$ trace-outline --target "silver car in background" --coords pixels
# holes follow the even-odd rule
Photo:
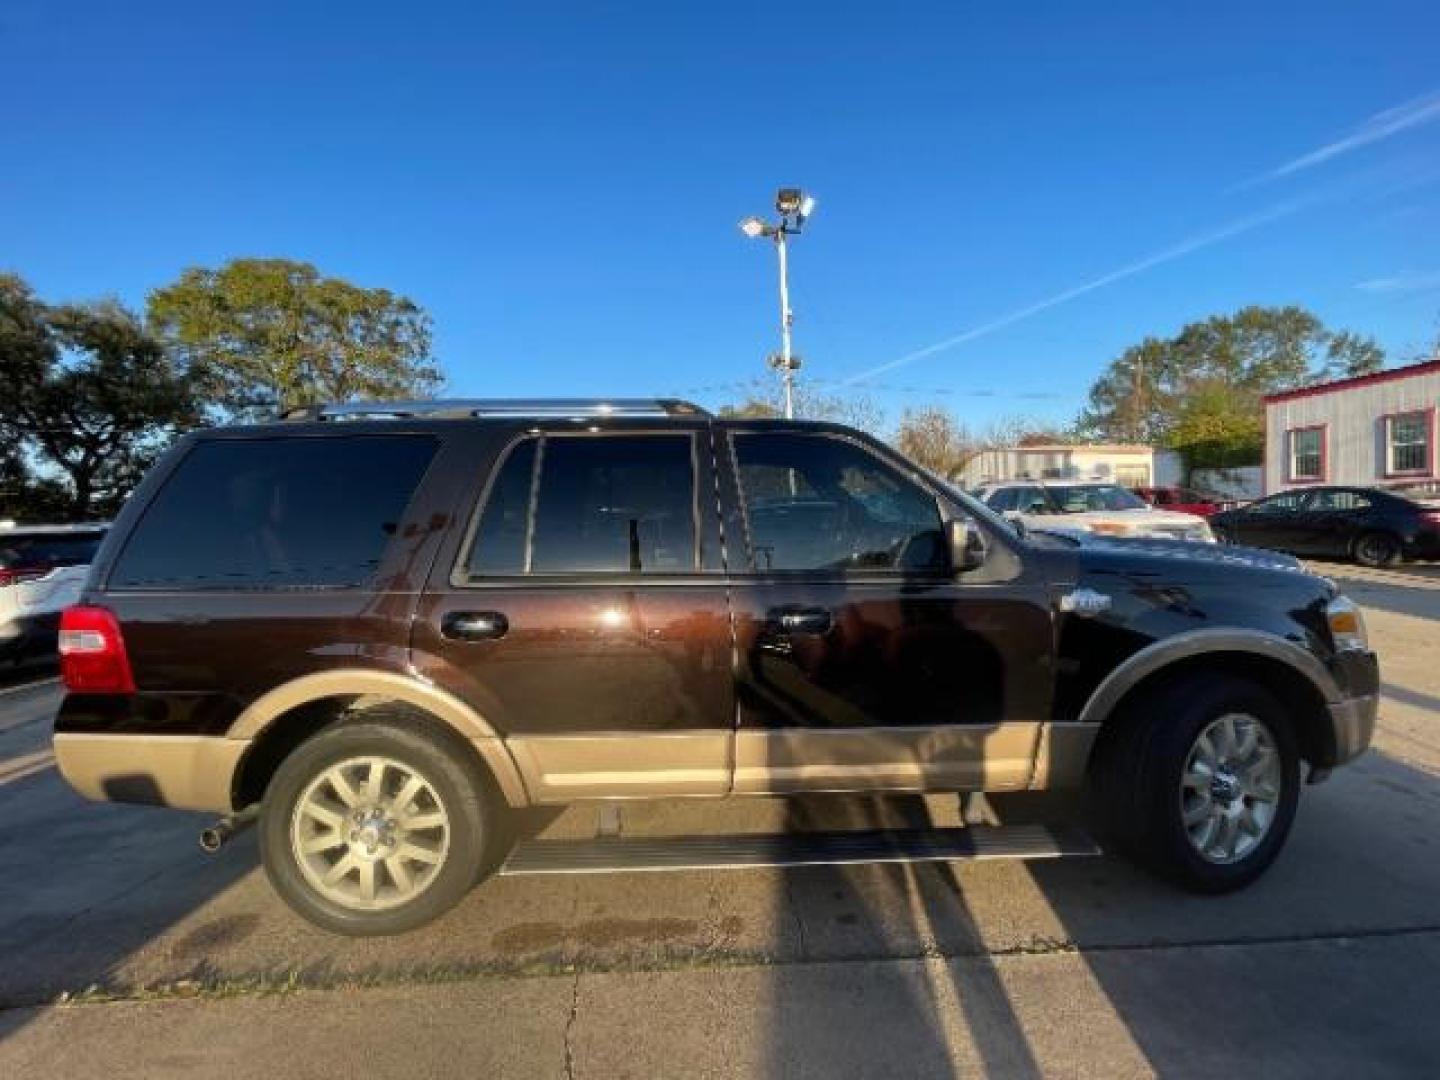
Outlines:
[[[20,525],[0,521],[0,668],[53,661],[55,656],[60,612],[77,602],[91,562],[108,525],[104,523],[72,525]]]

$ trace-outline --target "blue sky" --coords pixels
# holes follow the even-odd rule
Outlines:
[[[1331,324],[1375,335],[1399,362],[1440,333],[1440,7],[1434,1],[1162,4],[647,4],[115,3],[9,0],[0,9],[0,83],[8,109],[0,144],[0,266],[21,272],[50,300],[114,294],[134,306],[185,268],[247,255],[305,258],[330,273],[409,294],[434,314],[436,352],[457,395],[683,393],[713,405],[738,395],[776,345],[773,252],[737,233],[737,219],[767,209],[778,183],[799,183],[820,197],[819,213],[793,250],[797,346],[818,386],[867,392],[894,417],[904,405],[939,400],[976,423],[1014,413],[1068,420],[1103,364],[1131,342],[1246,303],[1303,303]]]

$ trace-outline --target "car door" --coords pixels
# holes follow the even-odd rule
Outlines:
[[[1371,501],[1363,492],[1351,489],[1327,488],[1311,492],[1299,515],[1302,547],[1295,548],[1307,554],[1330,556],[1349,556],[1353,539],[1360,531],[1365,517],[1371,506]]]
[[[1238,543],[1291,552],[1300,540],[1298,515],[1309,492],[1305,491],[1293,491],[1276,495],[1253,503],[1237,512],[1230,527]]]
[[[842,430],[797,432],[730,427],[720,459],[731,601],[735,626],[739,729],[736,742],[735,791],[990,789],[1019,788],[1029,783],[1042,721],[1048,716],[1052,690],[1052,617],[1046,588],[1036,572],[993,573],[970,576],[952,573],[940,503],[926,482],[899,458]],[[1012,550],[996,533],[988,543]]]
[[[422,672],[466,699],[503,736],[532,798],[540,802],[567,802],[576,798],[724,794],[730,787],[735,715],[731,633],[713,495],[710,437],[705,423],[666,423],[660,427],[555,425],[523,432],[506,446],[458,557],[442,558],[418,610],[413,650]]]

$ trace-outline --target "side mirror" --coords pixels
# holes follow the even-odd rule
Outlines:
[[[950,548],[952,565],[956,572],[964,572],[976,569],[984,563],[986,553],[982,534],[969,522],[962,519],[952,519],[946,524]]]

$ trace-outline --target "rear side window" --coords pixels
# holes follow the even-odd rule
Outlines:
[[[184,459],[153,500],[126,543],[109,578],[108,587],[122,589],[211,589],[332,588],[362,585],[371,578],[437,446],[429,436],[302,437],[201,442]]]
[[[550,436],[521,443],[508,455],[491,487],[467,562],[467,571],[472,577],[521,573],[676,573],[696,570],[695,485],[691,436],[661,435]]]
[[[7,537],[0,534],[0,570],[46,570],[61,567],[84,565],[91,563],[104,533],[97,531],[86,533],[61,533],[51,534],[29,533]]]

